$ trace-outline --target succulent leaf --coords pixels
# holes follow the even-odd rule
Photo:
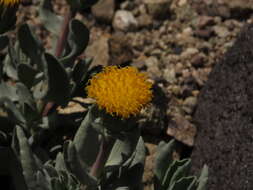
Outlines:
[[[0,106],[4,106],[4,107],[8,113],[11,118],[12,116],[13,121],[17,124],[18,124],[22,125],[26,123],[26,121],[24,117],[20,111],[19,111],[15,105],[10,99],[6,97],[2,97],[1,99],[0,97]]]
[[[26,183],[29,189],[33,189],[35,188],[37,184],[36,181],[36,177],[35,175],[39,169],[38,165],[37,165],[33,154],[31,150],[27,139],[21,127],[17,126],[16,128],[16,132],[17,138],[19,145],[19,154],[21,163],[23,170],[23,174],[25,178]]]
[[[64,159],[66,163],[66,165],[69,171],[74,174],[79,181],[84,185],[92,186],[96,186],[97,182],[95,178],[89,175],[88,170],[88,168],[82,163],[81,163],[76,150],[75,145],[73,142],[69,141],[65,146],[66,146],[64,154]]]
[[[159,181],[162,181],[168,168],[172,162],[172,155],[175,145],[175,140],[171,140],[169,143],[161,142],[158,146],[157,151],[157,155],[155,160],[155,164],[154,173],[156,177]]]
[[[185,159],[181,160],[175,160],[168,169],[164,177],[162,184],[165,187],[169,187],[174,183],[181,178],[186,176],[188,174],[191,164],[191,160],[189,159]]]
[[[197,190],[205,190],[206,188],[206,186],[208,178],[208,168],[205,164],[201,172],[201,174],[198,180],[198,185]]]
[[[67,170],[66,167],[64,160],[63,154],[60,152],[59,152],[56,157],[55,164],[55,168],[57,171],[61,171],[62,169],[62,171]]]
[[[78,20],[74,19],[70,22],[69,27],[68,43],[69,45],[71,50],[69,54],[61,59],[61,62],[65,65],[72,65],[75,58],[81,54],[84,51],[88,44],[89,40],[89,31],[87,27],[81,22]]]
[[[188,177],[184,177],[180,179],[171,185],[167,190],[188,190],[191,185],[192,187],[192,184],[194,184],[196,180],[196,177],[192,176]]]
[[[15,49],[14,46],[10,43],[9,42],[8,51],[8,55],[5,57],[3,71],[5,73],[11,78],[16,80],[18,79],[17,74],[17,66],[19,62],[19,58],[16,49],[17,51],[18,46],[19,46],[17,42]]]
[[[80,61],[75,65],[73,69],[73,73],[72,76],[75,83],[78,84],[82,82],[86,76],[88,71],[88,69],[92,62],[92,59],[88,59],[87,57],[87,59]]]
[[[21,25],[18,31],[18,38],[20,46],[20,47],[25,54],[31,59],[34,64],[37,64],[40,70],[43,70],[44,66],[43,59],[43,55],[44,49],[42,45],[34,35],[31,30],[28,24],[25,24]]]
[[[66,71],[60,62],[53,56],[49,54],[45,54],[46,64],[47,62],[48,73],[46,73],[46,76],[48,84],[48,90],[47,94],[45,98],[49,101],[52,101],[60,105],[65,105],[69,99],[70,97],[70,83],[68,75]]]
[[[19,64],[17,70],[18,77],[21,82],[29,88],[31,88],[33,86],[36,74],[37,74],[37,71],[31,66],[27,64]]]
[[[75,146],[76,150],[81,162],[91,167],[95,160],[99,149],[99,134],[96,130],[92,125],[93,119],[94,121],[92,110],[92,108],[91,108],[86,115],[79,128],[74,138],[73,142]],[[92,144],[92,148],[88,148],[86,147],[90,147],[91,143]]]
[[[16,91],[17,91],[17,88],[15,86],[7,84],[7,83],[2,82],[1,84],[0,82],[0,98],[7,97],[12,101],[17,101],[19,98]]]
[[[107,169],[110,170],[109,168],[111,168],[113,170],[118,169],[123,163],[129,159],[134,152],[137,146],[140,135],[139,131],[136,127],[136,129],[131,131],[130,132],[125,134],[125,136],[121,139],[117,139],[113,147],[110,155],[106,164]]]

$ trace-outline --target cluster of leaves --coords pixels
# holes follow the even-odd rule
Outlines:
[[[208,170],[207,166],[204,166],[198,179],[197,178],[196,176],[188,176],[191,165],[191,160],[189,159],[177,160],[173,160],[172,154],[175,146],[175,141],[173,140],[168,143],[162,142],[161,142],[158,147],[157,154],[154,171],[155,175],[155,189],[160,190],[204,190],[207,182],[208,176]]]
[[[48,102],[53,102],[61,106],[65,106],[80,88],[82,88],[88,79],[88,69],[92,59],[79,60],[75,65],[74,63],[77,57],[83,52],[87,45],[89,40],[89,32],[86,26],[76,19],[72,19],[69,24],[69,32],[66,47],[63,56],[57,58],[53,55],[45,50],[41,43],[33,33],[31,25],[24,24],[19,27],[17,33],[17,39],[14,44],[6,34],[0,35],[0,50],[8,48],[8,53],[4,60],[1,61],[0,68],[0,104],[8,113],[13,124],[22,126],[29,135],[34,135],[42,129],[46,129],[50,128],[50,123],[54,128],[55,122],[52,116],[43,116],[43,110]],[[2,137],[7,137],[6,132],[11,132],[10,128],[5,131],[1,131]],[[42,3],[41,11],[45,13],[47,9],[44,8]],[[43,3],[48,3],[48,1],[44,1]]]

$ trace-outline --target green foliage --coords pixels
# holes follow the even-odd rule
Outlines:
[[[28,139],[26,137],[22,128],[20,127],[16,127],[16,134],[14,138],[16,138],[17,144],[12,148],[16,151],[17,156],[20,160],[24,178],[28,189],[56,190],[79,190],[81,187],[81,185],[75,177],[71,173],[64,169],[58,165],[63,162],[62,161],[59,156],[54,167],[53,163],[48,162],[43,165],[41,162],[32,151],[29,145]]]
[[[23,126],[30,135],[35,135],[42,130],[57,127],[55,122],[50,121],[55,117],[43,116],[42,114],[43,110],[48,102],[53,102],[64,107],[69,102],[76,92],[77,89],[84,84],[88,77],[88,69],[91,63],[91,59],[82,60],[75,64],[75,58],[81,54],[88,44],[89,36],[88,30],[80,21],[72,20],[69,25],[70,29],[68,49],[71,51],[63,58],[55,58],[51,53],[46,53],[40,41],[35,36],[30,26],[26,24],[21,25],[18,30],[17,35],[18,39],[14,46],[9,40],[8,36],[0,35],[1,49],[8,48],[8,53],[2,63],[3,67],[0,71],[0,104],[8,114],[9,119],[14,125],[17,124]],[[80,28],[82,32],[82,40],[77,41],[80,37],[80,33],[77,32]],[[9,76],[7,81],[4,76]],[[14,81],[10,84],[10,80]]]
[[[158,147],[154,170],[155,176],[155,189],[160,190],[205,190],[208,176],[208,169],[206,165],[202,170],[200,176],[197,180],[197,177],[193,176],[188,176],[189,174],[190,169],[191,165],[191,160],[189,159],[177,160],[173,160],[172,155],[175,145],[175,141],[173,140],[168,143],[161,142]]]

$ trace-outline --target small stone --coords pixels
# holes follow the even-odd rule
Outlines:
[[[109,37],[106,35],[102,35],[99,39],[94,41],[92,44],[88,46],[85,52],[85,54],[88,58],[89,57],[93,58],[92,65],[93,66],[101,65],[106,66],[108,65],[110,57],[109,52],[109,43],[108,45]]]
[[[195,36],[201,38],[207,39],[211,37],[213,33],[213,30],[209,29],[198,29],[200,30],[196,30],[194,33]]]
[[[115,30],[126,31],[124,32],[135,30],[137,28],[138,24],[137,20],[135,18],[131,12],[130,11],[122,10],[118,10],[115,14],[113,21],[113,26]]]
[[[195,48],[188,48],[180,55],[185,58],[195,55],[199,52],[199,50]]]
[[[196,23],[197,21],[196,26],[199,28],[206,28],[204,27],[212,25],[216,22],[214,22],[214,18],[210,16],[206,16],[205,15],[197,17],[197,19]]]
[[[153,21],[152,20],[151,16],[150,16],[147,14],[142,14],[138,17],[137,18],[137,22],[138,20],[139,27],[147,27],[151,26]]]
[[[154,80],[160,79],[162,77],[161,68],[160,70],[158,66],[159,64],[159,60],[154,56],[149,57],[146,61],[145,59],[145,65],[146,63],[148,70],[147,68],[147,72],[150,78]]]
[[[172,1],[173,0],[144,0],[145,5],[146,4],[148,12],[152,17],[157,18],[162,18],[167,17],[170,13],[170,8]]]
[[[179,0],[177,4],[177,5],[181,7],[185,5],[187,2],[187,0]]]
[[[193,146],[194,144],[194,138],[196,134],[197,131],[195,126],[192,124],[182,116],[180,115],[176,115],[175,118],[173,118],[172,122],[170,122],[166,133],[171,136],[172,136],[177,140],[189,146]]]
[[[214,26],[213,28],[215,33],[221,38],[227,37],[229,34],[229,32],[227,28],[223,26]]]
[[[103,0],[101,1],[100,1],[92,7],[92,13],[96,18],[97,19],[103,22],[110,23],[111,23],[114,15],[115,5],[115,1],[113,0]]]
[[[183,108],[182,108],[186,113],[191,114],[192,114],[197,103],[197,98],[193,96],[186,98],[183,103]]]
[[[168,82],[171,84],[175,83],[176,81],[176,76],[175,69],[172,67],[170,67],[163,70],[163,78]]]
[[[197,54],[192,57],[191,62],[192,65],[197,68],[200,67],[202,67],[204,65],[205,57],[205,56],[202,52],[201,54]]]
[[[131,61],[133,58],[133,49],[131,43],[132,38],[130,36],[126,35],[122,32],[116,32],[110,37],[109,42],[110,64],[118,65]]]
[[[174,85],[176,86],[172,86],[170,89],[171,92],[175,95],[180,95],[181,91],[181,90],[180,86]]]

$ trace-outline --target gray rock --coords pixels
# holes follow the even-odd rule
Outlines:
[[[92,10],[92,14],[99,20],[104,22],[111,23],[114,15],[115,7],[115,1],[113,0],[100,0],[98,3],[93,6],[91,10]]]
[[[125,31],[125,32],[134,30],[138,27],[138,23],[134,16],[133,15],[130,11],[122,10],[118,10],[115,14],[113,21],[113,26],[115,30]]]

